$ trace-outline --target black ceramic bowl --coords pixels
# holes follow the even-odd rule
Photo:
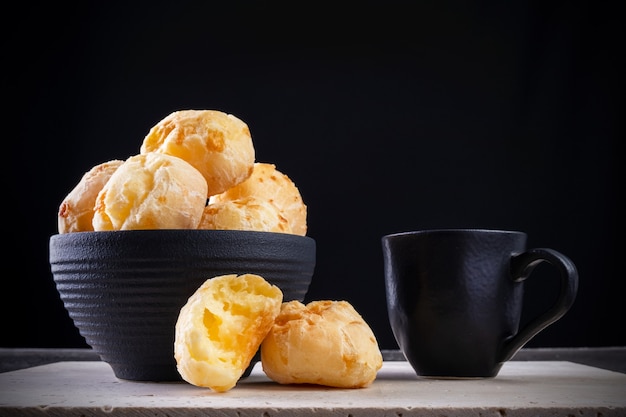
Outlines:
[[[56,287],[70,317],[86,341],[103,360],[109,364],[118,378],[145,381],[170,381],[181,380],[174,357],[175,324],[180,310],[187,300],[205,280],[219,275],[252,273],[259,275],[282,290],[285,301],[304,299],[313,275],[316,257],[316,241],[310,237],[288,234],[248,231],[204,230],[136,230],[132,231],[84,232],[53,235],[49,242],[51,270]]]

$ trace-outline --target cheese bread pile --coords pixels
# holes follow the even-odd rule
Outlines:
[[[58,233],[98,231],[153,229],[199,229],[252,230],[307,235],[307,208],[297,187],[289,177],[278,170],[274,164],[257,162],[251,134],[247,124],[235,116],[216,110],[182,110],[171,113],[151,128],[141,144],[139,153],[124,160],[111,160],[98,165],[89,170],[61,202],[58,212]]]

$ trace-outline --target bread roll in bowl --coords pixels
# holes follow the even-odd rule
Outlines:
[[[291,229],[286,218],[282,216],[278,208],[266,201],[253,197],[248,197],[237,200],[218,202],[206,206],[198,229],[223,230],[238,230],[261,231],[283,233],[291,233]]]
[[[181,309],[175,327],[175,337],[174,348],[177,368],[182,378],[193,385],[210,388],[218,392],[225,392],[234,387],[248,366],[279,312],[283,297],[282,291],[259,275],[251,274],[236,275],[232,274],[215,277],[207,280],[195,292]]]
[[[246,123],[234,116],[217,110],[182,110],[171,113],[153,126],[145,137],[140,148],[140,153],[157,152],[176,156],[187,161],[202,173],[207,183],[209,196],[220,193],[248,178],[252,172],[255,159],[255,152],[250,131]]]
[[[149,229],[196,229],[201,219],[207,199],[207,184],[200,172],[184,160],[173,156],[157,153],[148,153],[133,156],[124,161],[110,177],[98,194],[95,204],[92,223],[94,231]]]
[[[220,194],[211,196],[209,203],[214,204],[230,201],[240,200],[244,198],[253,197],[259,200],[265,200],[277,207],[282,217],[287,219],[291,233],[303,236],[307,233],[307,208],[298,189],[293,181],[285,174],[279,171],[274,164],[255,162],[252,174],[244,181]]]
[[[283,303],[279,314],[261,346],[261,359],[263,370],[270,379],[282,384],[300,384],[304,383],[346,388],[357,388],[369,386],[375,379],[378,371],[382,366],[382,356],[375,337],[371,329],[351,304],[346,301],[319,300],[310,302],[306,305],[298,301],[291,301]]]
[[[97,195],[108,181],[111,176],[124,161],[120,160],[112,160],[97,165],[92,168],[83,175],[79,182],[67,195],[59,206],[58,217],[58,233],[64,233],[90,231],[94,231],[92,223]]]

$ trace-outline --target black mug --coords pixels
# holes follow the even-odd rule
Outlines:
[[[504,363],[538,333],[559,319],[569,310],[575,299],[578,286],[578,273],[574,264],[568,257],[552,249],[544,248],[526,249],[527,236],[524,232],[480,229],[441,229],[398,233],[382,236],[387,307],[392,331],[401,351],[419,376],[438,378],[478,378],[495,377]],[[557,269],[560,279],[560,293],[555,303],[546,311],[519,329],[523,300],[523,282],[538,264],[546,261]]]

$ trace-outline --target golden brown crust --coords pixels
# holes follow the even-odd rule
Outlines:
[[[202,173],[208,185],[208,196],[220,193],[248,178],[252,172],[255,159],[255,152],[250,131],[246,123],[233,115],[214,110],[181,110],[170,114],[153,126],[145,137],[140,149],[140,153],[157,152],[176,156],[187,161]]]
[[[123,162],[122,160],[112,160],[96,165],[84,174],[79,182],[64,199],[60,205],[58,213],[58,233],[64,233],[88,231],[93,231],[92,221],[94,214],[94,208],[97,195],[104,186],[111,176]]]
[[[96,199],[92,224],[95,231],[146,229],[196,229],[199,223],[206,203],[207,186],[203,176],[191,165],[178,157],[157,153],[148,153],[131,156],[114,172],[99,193]]]
[[[198,229],[222,230],[238,230],[259,231],[283,233],[291,233],[291,229],[286,218],[282,216],[278,209],[267,201],[258,199],[254,197],[248,197],[237,200],[218,202],[206,206],[201,220]]]
[[[236,275],[232,274],[211,278],[198,288],[181,309],[175,327],[175,339],[174,348],[178,371],[183,379],[196,386],[207,387],[219,392],[224,392],[234,387],[247,368],[279,312],[283,297],[282,291],[259,275],[251,274]]]
[[[274,325],[264,340],[261,347],[261,359],[264,372],[273,380],[282,384],[292,384],[307,383],[346,388],[358,388],[370,385],[375,379],[378,371],[382,366],[382,356],[375,337],[371,329],[349,302],[342,301],[317,300],[305,305],[298,301],[284,302]]]
[[[293,181],[285,174],[276,169],[274,164],[257,162],[250,177],[244,181],[220,194],[212,196],[209,200],[211,204],[221,203],[227,201],[235,201],[250,197],[266,201],[277,207],[282,217],[287,219],[291,233],[304,236],[307,231],[307,208],[298,189]]]

